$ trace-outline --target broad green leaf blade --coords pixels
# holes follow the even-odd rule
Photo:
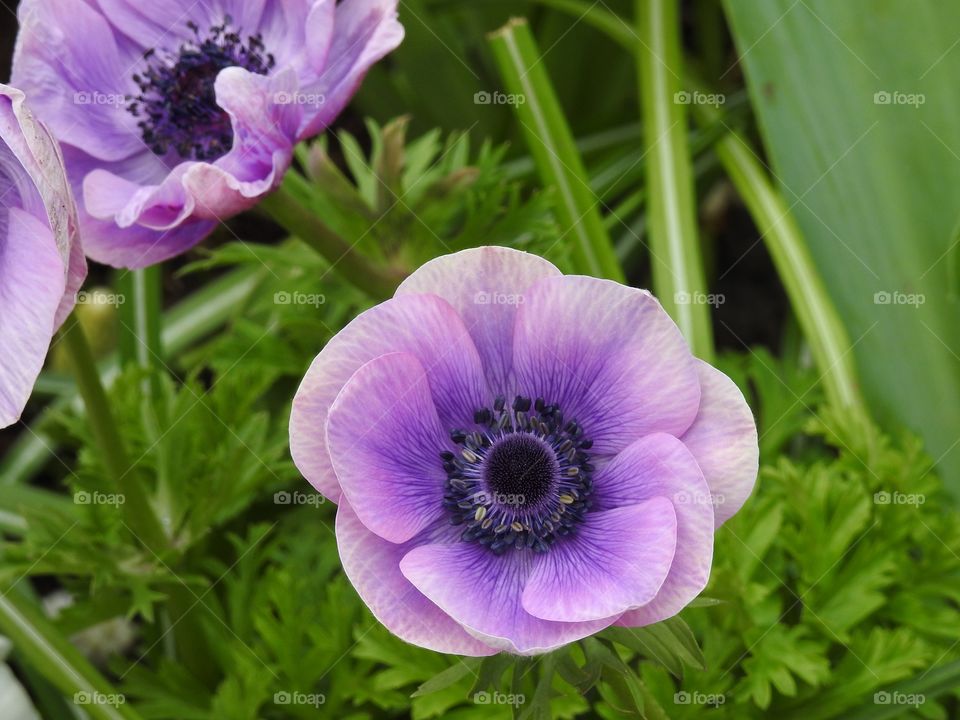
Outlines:
[[[960,205],[960,84],[960,54],[955,47],[960,5],[927,0],[876,3],[865,0],[724,0],[775,175],[851,337],[865,396],[881,419],[894,426],[904,424],[923,435],[932,456],[939,461],[956,494],[960,494],[960,402],[960,327],[957,301],[949,295],[950,250]]]
[[[573,254],[580,272],[623,282],[624,277],[600,213],[600,203],[590,187],[589,180],[569,126],[563,113],[533,37],[525,20],[515,19],[492,35],[490,40],[503,80],[510,94],[507,99],[514,107],[531,153],[535,159],[543,184],[557,188],[559,200],[557,208],[565,235],[561,240],[573,244]]]

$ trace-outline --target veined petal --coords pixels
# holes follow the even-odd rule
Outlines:
[[[405,542],[443,515],[442,505],[446,476],[438,454],[449,445],[432,400],[426,372],[415,356],[407,353],[391,353],[374,359],[359,369],[346,384],[331,407],[326,429],[329,452],[341,489],[364,524],[386,540],[396,543]]]
[[[290,424],[291,453],[299,469],[316,489],[335,502],[341,494],[331,463],[323,432],[331,405],[348,380],[360,367],[376,357],[393,352],[407,352],[417,357],[426,372],[432,395],[442,425],[447,431],[471,421],[474,410],[489,404],[489,392],[486,388],[478,354],[463,323],[449,304],[436,296],[405,296],[392,299],[361,314],[332,339],[313,362],[294,398]]]
[[[436,294],[448,301],[463,319],[480,353],[491,390],[508,396],[514,393],[512,375],[514,332],[518,310],[526,301],[526,291],[539,280],[550,277],[560,277],[561,273],[552,263],[536,255],[503,247],[484,247],[466,250],[436,258],[423,265],[406,279],[397,290],[397,295],[412,294]]]
[[[578,276],[543,279],[527,291],[524,303],[519,307],[514,345],[514,365],[518,386],[525,393],[559,405],[567,418],[575,418],[593,441],[593,452],[602,455],[614,455],[639,437],[661,431],[679,436],[691,426],[700,403],[700,386],[693,357],[677,327],[651,294],[607,280]]]

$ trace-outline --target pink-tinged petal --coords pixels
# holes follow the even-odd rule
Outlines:
[[[573,535],[559,539],[549,551],[539,556],[522,595],[522,603],[525,611],[545,620],[568,622],[582,622],[618,616],[627,610],[647,604],[657,595],[673,564],[677,537],[677,520],[673,505],[668,498],[654,498],[639,504],[602,512],[589,513]]]
[[[34,216],[16,207],[8,207],[0,212],[6,215],[5,236],[0,237],[0,357],[0,429],[17,421],[31,393],[44,361],[55,329],[54,320],[65,291],[66,283],[65,267],[50,228]]]
[[[109,23],[97,10],[81,0],[24,0],[17,9],[20,24],[12,70],[12,83],[28,92],[32,108],[51,128],[60,141],[82,148],[88,153],[104,160],[119,160],[140,151],[143,147],[135,117],[127,111],[125,97],[135,93],[136,87],[132,80],[136,55],[133,48],[120,49]]]
[[[343,493],[362,521],[368,528],[390,542],[405,542],[443,515],[443,499],[446,477],[439,454],[451,445],[436,413],[426,372],[415,356],[407,353],[391,353],[374,359],[359,369],[342,389],[330,410],[326,431],[331,460]]]
[[[681,438],[700,466],[714,499],[716,527],[720,526],[743,506],[753,489],[758,475],[759,451],[756,423],[750,408],[740,390],[731,379],[705,362],[696,361],[701,383],[701,403],[697,417],[692,426]]]
[[[313,0],[309,3],[302,0],[288,0],[267,3],[260,20],[259,30],[263,35],[264,44],[277,60],[277,67],[293,67],[305,83],[316,78],[318,70],[325,65],[333,37],[336,0]]]
[[[598,471],[595,478],[595,511],[633,505],[657,497],[667,498],[673,503],[677,520],[677,539],[674,560],[666,579],[655,598],[643,607],[626,612],[617,624],[629,626],[647,625],[675,615],[703,591],[709,578],[712,561],[714,536],[714,512],[710,490],[695,459],[680,440],[670,435],[656,434],[639,439],[615,457],[609,464]]]
[[[398,0],[346,0],[337,5],[332,43],[325,55],[326,63],[315,81],[306,83],[303,88],[305,92],[324,96],[324,103],[312,107],[312,112],[308,114],[297,138],[301,140],[323,132],[345,107],[359,87],[370,67],[396,48],[403,40],[404,30],[397,19]]]
[[[419,544],[428,541],[432,533],[428,531],[407,543],[399,544],[390,543],[369,530],[360,520],[347,502],[342,502],[337,509],[336,530],[339,552],[346,575],[377,620],[404,641],[438,652],[475,656],[492,655],[497,651],[474,638],[411,584],[400,571],[399,564],[403,556]]]
[[[415,355],[425,369],[442,426],[448,431],[471,422],[474,410],[490,404],[489,392],[486,388],[479,357],[468,332],[454,310],[447,302],[436,296],[405,296],[392,299],[361,314],[332,339],[312,363],[294,399],[290,423],[291,454],[301,473],[317,490],[336,503],[341,491],[332,467],[323,432],[331,405],[346,383],[359,368],[376,357],[393,352],[406,352]]]
[[[553,622],[535,617],[522,608],[521,597],[535,563],[533,551],[510,551],[499,557],[477,543],[459,542],[451,544],[431,544],[418,547],[406,554],[400,562],[400,569],[404,576],[427,597],[475,637],[491,647],[521,655],[541,654],[592,634],[612,624],[616,617],[586,622]]]
[[[661,431],[679,436],[691,426],[700,403],[700,386],[693,357],[677,326],[650,293],[593,277],[567,276],[542,280],[528,290],[519,308],[514,346],[514,363],[518,392],[559,405],[566,418],[574,418],[583,426],[585,436],[593,440],[594,454],[613,455],[641,436]]]
[[[543,278],[561,277],[560,271],[550,262],[533,254],[502,247],[493,246],[466,250],[434,259],[419,268],[400,285],[396,295],[429,293],[441,296],[453,306],[464,320],[481,356],[491,389],[506,396],[515,394],[514,384],[510,377],[513,360],[514,329],[518,309],[526,300],[525,291]]]

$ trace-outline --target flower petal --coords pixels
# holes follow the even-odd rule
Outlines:
[[[55,329],[54,320],[66,287],[65,267],[50,228],[31,214],[13,206],[0,211],[6,217],[0,242],[0,346],[4,357],[0,368],[0,429],[17,421],[31,393],[44,361]]]
[[[558,540],[549,551],[538,557],[522,596],[523,608],[536,617],[551,621],[580,622],[617,616],[629,609],[647,604],[657,595],[673,563],[677,537],[677,518],[671,501],[666,498],[653,498],[641,504],[588,514],[575,534]]]
[[[343,492],[365,525],[385,539],[396,543],[405,542],[441,515],[446,476],[439,455],[450,443],[436,413],[426,372],[415,356],[407,353],[391,353],[374,359],[359,369],[346,384],[331,408],[326,428],[328,445],[333,466]]]
[[[759,451],[756,424],[751,410],[738,387],[730,378],[708,364],[698,360],[697,366],[702,392],[699,412],[693,424],[681,438],[700,466],[714,499],[716,527],[720,526],[743,506],[753,489],[758,475]]]
[[[143,146],[135,118],[126,109],[125,97],[135,93],[136,87],[132,79],[137,53],[135,48],[120,48],[109,23],[97,10],[81,0],[24,0],[17,11],[20,24],[12,70],[12,84],[27,91],[34,111],[48,123],[59,140],[84,149],[88,153],[104,160],[121,160],[141,150]]]
[[[326,62],[315,81],[304,85],[305,92],[324,96],[324,103],[312,107],[297,137],[300,140],[323,132],[344,108],[357,90],[370,67],[397,47],[404,38],[404,29],[397,19],[398,0],[346,0],[336,5],[334,30],[329,50],[323,55]]]
[[[464,320],[480,354],[493,394],[511,395],[516,391],[510,377],[513,359],[514,328],[519,307],[525,300],[525,291],[542,278],[562,276],[560,272],[551,262],[532,254],[502,247],[485,247],[467,250],[433,259],[419,268],[400,285],[396,295],[429,293],[441,296],[451,304]]]
[[[412,353],[426,370],[435,405],[443,427],[447,431],[471,421],[474,410],[487,405],[489,401],[478,354],[465,327],[451,306],[437,296],[405,296],[389,300],[361,314],[329,341],[308,370],[294,399],[290,423],[290,444],[293,458],[304,477],[320,492],[333,501],[338,501],[340,489],[331,465],[323,432],[331,405],[345,384],[360,367],[378,356],[397,351]]]
[[[406,642],[438,652],[477,656],[491,655],[498,651],[473,638],[459,625],[429,600],[404,577],[399,568],[400,559],[412,549],[429,538],[427,533],[404,544],[390,543],[369,530],[360,520],[348,502],[341,502],[337,510],[336,531],[339,552],[345,573],[375,617],[394,634]]]
[[[629,446],[596,474],[594,495],[596,499],[594,511],[633,505],[657,497],[669,498],[674,506],[677,522],[677,539],[674,560],[666,579],[655,598],[643,607],[625,613],[617,624],[631,626],[646,625],[675,615],[695,598],[704,588],[709,578],[712,561],[714,534],[714,514],[711,494],[696,461],[680,440],[670,435],[657,434],[642,438]]]
[[[521,655],[530,655],[543,653],[592,634],[610,625],[615,618],[573,623],[547,621],[531,615],[522,606],[521,597],[533,567],[534,559],[532,551],[510,551],[499,557],[477,543],[459,542],[451,544],[433,544],[417,547],[405,555],[400,563],[400,570],[421,592],[466,629],[471,634],[492,647]]]
[[[592,277],[566,276],[542,280],[526,292],[525,301],[519,308],[514,346],[514,367],[520,392],[560,405],[565,417],[576,419],[593,442],[594,453],[611,456],[638,438],[656,431],[679,435],[688,429],[695,418],[701,395],[694,360],[678,328],[650,293]]]

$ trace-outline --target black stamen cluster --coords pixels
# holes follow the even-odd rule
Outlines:
[[[141,92],[127,106],[129,111],[140,119],[138,123],[143,140],[156,155],[164,156],[172,149],[183,159],[210,160],[220,157],[230,150],[233,140],[233,132],[229,116],[216,102],[214,83],[219,72],[228,67],[238,66],[256,74],[267,75],[275,65],[275,58],[266,51],[260,34],[250,36],[244,41],[239,32],[230,30],[231,19],[228,15],[221,25],[211,26],[206,37],[201,37],[199,27],[193,22],[186,23],[194,36],[173,53],[162,53],[152,49],[143,55],[148,64],[146,69],[132,77]]]
[[[518,395],[508,408],[504,397],[497,397],[493,407],[477,410],[474,416],[475,431],[453,430],[450,435],[460,452],[443,451],[441,458],[447,477],[444,504],[451,516],[451,524],[465,526],[460,538],[487,546],[494,553],[501,554],[512,548],[546,552],[557,539],[573,532],[591,506],[593,466],[588,452],[593,442],[583,436],[583,429],[576,420],[566,421],[560,408],[539,398],[535,401]]]

